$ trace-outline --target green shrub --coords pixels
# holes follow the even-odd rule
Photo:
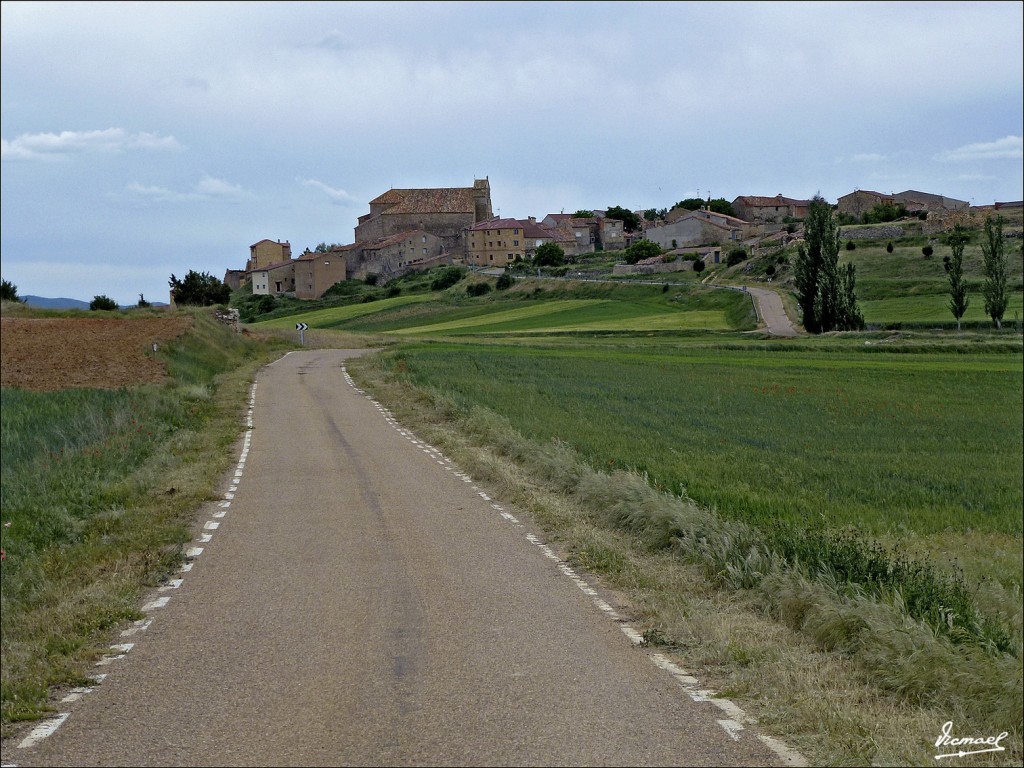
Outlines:
[[[513,283],[513,279],[510,273],[505,272],[497,278],[495,286],[496,290],[505,290],[511,287]]]
[[[466,273],[465,268],[456,266],[448,266],[439,269],[436,274],[431,283],[431,289],[436,291],[443,290],[453,286],[461,280]]]
[[[855,250],[856,248],[856,244],[853,240],[848,240],[846,246],[846,250],[851,251]]]
[[[929,258],[933,255],[934,251],[931,245],[927,245],[922,248],[922,253],[925,258]]]
[[[466,286],[466,291],[469,296],[474,297],[484,296],[492,290],[490,283],[486,282],[481,282],[479,283],[474,283]]]
[[[894,250],[893,242],[889,242],[886,247],[887,252],[891,254]]]
[[[731,267],[736,265],[747,259],[747,253],[745,249],[741,248],[737,248],[730,251],[727,257],[727,266]]]
[[[90,302],[89,309],[92,310],[114,310],[118,309],[117,303],[112,299],[104,295],[98,295]]]

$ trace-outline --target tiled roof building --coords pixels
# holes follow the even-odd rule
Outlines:
[[[355,239],[358,244],[381,240],[405,232],[416,230],[426,231],[440,239],[445,251],[461,252],[461,236],[464,228],[493,217],[489,180],[474,180],[473,187],[459,188],[391,189],[369,202],[370,213],[360,217],[355,230]]]

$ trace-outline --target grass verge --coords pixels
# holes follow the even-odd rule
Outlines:
[[[236,334],[214,320],[207,311],[195,310],[192,330],[160,350],[173,379],[171,384],[107,390],[83,389],[43,393],[11,388],[2,389],[2,481],[0,485],[4,558],[0,586],[0,708],[4,736],[13,722],[36,719],[49,710],[48,695],[56,687],[86,684],[87,669],[110,643],[113,632],[128,620],[140,618],[138,603],[143,590],[161,583],[181,562],[183,544],[190,539],[195,510],[215,496],[215,486],[234,459],[247,388],[256,369],[290,346],[287,342]]]

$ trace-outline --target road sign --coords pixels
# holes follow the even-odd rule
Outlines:
[[[304,331],[308,328],[308,324],[301,322],[295,324],[296,330],[298,330],[300,334],[300,344],[304,346]]]
[[[304,331],[304,330],[308,329],[308,324],[299,322],[301,323],[296,323],[296,330]]]

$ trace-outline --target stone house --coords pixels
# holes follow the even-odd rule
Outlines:
[[[465,259],[467,264],[475,266],[504,266],[525,258],[527,247],[527,238],[523,221],[515,219],[495,217],[466,227],[464,231],[465,243]]]
[[[290,259],[248,271],[254,295],[275,295],[285,293],[295,293],[295,263]]]
[[[773,197],[753,196],[740,196],[734,199],[731,204],[736,217],[747,222],[766,223],[782,223],[786,218],[803,220],[807,216],[810,200],[790,199],[779,194]]]
[[[868,190],[855,190],[854,192],[839,197],[837,209],[840,214],[845,214],[860,220],[864,214],[869,212],[879,205],[896,205],[897,201],[894,196]]]
[[[386,279],[402,274],[427,263],[434,262],[442,253],[443,248],[441,238],[424,230],[410,230],[374,242],[361,244],[361,253],[358,257],[358,263],[352,265],[350,276],[354,279],[364,279],[369,274],[376,274]]]
[[[645,238],[660,245],[663,249],[670,250],[698,245],[740,243],[747,235],[748,223],[716,212],[698,210],[700,211],[687,211],[676,220],[648,228],[645,233]]]
[[[966,211],[970,206],[969,202],[934,194],[912,190],[907,190],[892,196],[897,203],[902,203],[909,211],[918,210],[925,210],[931,212]]]
[[[440,239],[444,251],[460,254],[463,250],[462,238],[465,228],[493,217],[489,180],[474,180],[473,187],[455,188],[406,189],[391,189],[369,202],[370,213],[360,216],[355,231],[356,243],[368,243],[382,240],[410,231],[425,231]]]
[[[627,239],[622,220],[610,218],[595,213],[595,217],[577,218],[571,214],[549,214],[541,221],[541,225],[551,230],[566,230],[573,234],[572,246],[562,246],[568,255],[580,255],[601,250],[623,250],[627,245]]]
[[[272,264],[276,264],[292,258],[290,242],[285,241],[264,239],[250,246],[250,256],[246,264],[245,271],[250,272],[256,269],[264,268]]]
[[[626,241],[623,221],[616,219],[601,216],[597,218],[597,244],[602,250],[609,251],[623,250],[626,246]]]
[[[243,283],[248,282],[249,276],[246,270],[231,269],[227,269],[222,282],[229,287],[233,291],[237,291]]]
[[[295,297],[301,299],[316,299],[321,297],[326,290],[338,282],[346,280],[349,254],[355,245],[337,247],[325,252],[317,252],[307,251],[294,260],[295,284]]]

